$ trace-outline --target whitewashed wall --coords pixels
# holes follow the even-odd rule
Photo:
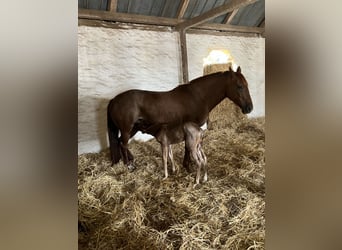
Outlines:
[[[189,79],[193,79],[203,75],[203,58],[207,56],[212,49],[225,49],[229,50],[236,64],[240,66],[245,77],[249,84],[249,88],[254,107],[253,111],[247,116],[252,117],[265,116],[265,38],[225,36],[217,36],[198,34],[188,34],[187,37],[188,59],[189,69]]]
[[[180,61],[180,53],[178,45],[178,34],[174,32],[160,32],[133,29],[129,30],[78,26],[78,69],[79,73],[78,104],[78,153],[97,152],[107,147],[106,107],[109,100],[118,94],[126,90],[136,88],[150,90],[168,90],[173,88],[181,82]],[[244,74],[249,82],[255,109],[251,116],[264,116],[264,38],[229,37],[221,36],[198,35],[188,34],[189,80],[193,79],[203,74],[203,58],[207,56],[211,49],[226,49],[230,50],[237,64],[241,65]],[[141,134],[138,138],[142,138]]]

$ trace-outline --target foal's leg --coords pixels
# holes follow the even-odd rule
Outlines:
[[[206,182],[208,180],[207,173],[207,160],[206,155],[205,155],[203,150],[202,149],[201,145],[199,143],[198,147],[198,150],[201,156],[202,165],[204,170],[204,173],[203,182]]]
[[[165,178],[164,176],[163,180],[167,179],[168,175],[167,165],[168,149],[169,149],[168,145],[164,144],[161,144],[162,150],[162,157],[165,174]]]
[[[195,161],[197,166],[196,183],[195,182],[194,187],[199,184],[200,177],[201,165],[202,167],[200,155],[199,156],[198,151],[196,147],[195,146],[192,150],[192,156]]]
[[[172,166],[173,173],[177,172],[176,171],[175,165],[173,157],[173,154],[172,149],[170,144],[168,147],[169,152],[168,150],[168,155],[170,159]]]

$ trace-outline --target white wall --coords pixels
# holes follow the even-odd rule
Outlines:
[[[79,72],[78,105],[78,154],[86,152],[96,152],[107,147],[106,108],[108,101],[116,95],[126,90],[134,88],[150,90],[168,90],[173,88],[181,82],[180,61],[180,53],[178,45],[178,34],[174,32],[160,32],[133,29],[129,30],[78,26],[78,68]],[[241,65],[243,72],[250,84],[250,91],[254,102],[255,110],[251,115],[256,116],[264,115],[264,38],[231,37],[221,36],[198,35],[188,34],[189,80],[193,79],[203,74],[202,62],[211,49],[226,49],[230,50],[237,64]]]
[[[189,79],[193,79],[203,75],[203,58],[207,56],[212,49],[225,49],[229,50],[236,64],[240,66],[246,79],[249,84],[249,88],[254,107],[253,111],[247,116],[252,117],[265,116],[265,38],[225,36],[218,36],[198,34],[188,34],[187,37],[188,61],[189,67]]]

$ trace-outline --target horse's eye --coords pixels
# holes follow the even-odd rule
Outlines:
[[[240,90],[244,89],[243,88],[243,86],[241,85],[237,85],[237,89]]]

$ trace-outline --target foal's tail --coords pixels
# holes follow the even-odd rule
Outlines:
[[[121,158],[120,149],[120,140],[118,136],[119,129],[118,128],[114,123],[110,115],[110,110],[112,105],[112,100],[111,100],[108,105],[107,108],[107,124],[109,140],[110,152],[112,163],[113,164],[114,164],[118,163]]]

